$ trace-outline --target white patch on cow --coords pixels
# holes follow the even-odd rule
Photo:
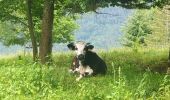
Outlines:
[[[88,65],[85,69],[85,73],[88,73],[88,75],[92,75],[93,71]]]
[[[83,66],[79,66],[78,71],[79,73],[83,75],[84,73],[85,75],[85,68]]]
[[[88,75],[92,75],[93,71],[89,66],[81,66],[83,65],[79,66],[78,68],[74,69],[81,74],[80,75],[77,79],[76,77],[76,81],[78,81],[86,74],[84,73],[88,73]]]
[[[80,71],[79,68],[76,68],[75,71],[79,72]]]
[[[75,47],[76,45],[77,50],[75,50],[77,55],[84,54],[84,50],[86,43],[84,42],[77,42],[76,44],[75,42]]]
[[[79,65],[80,65],[78,69],[78,71],[81,75],[82,74],[88,73],[90,76],[93,72],[93,70],[89,67],[91,66],[83,66],[81,63],[81,61],[79,61]]]
[[[75,65],[75,62],[73,62],[73,65]]]

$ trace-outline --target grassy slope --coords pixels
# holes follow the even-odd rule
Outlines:
[[[16,57],[2,58],[0,60],[0,99],[4,99],[9,100],[14,99],[25,100],[39,100],[37,99],[46,100],[92,100],[117,100],[128,99],[126,100],[135,99],[133,100],[140,99],[163,99],[168,100],[170,97],[170,79],[168,75],[156,73],[155,71],[161,67],[161,73],[163,68],[168,66],[165,62],[167,59],[167,50],[143,50],[137,53],[131,52],[133,51],[122,49],[123,50],[114,50],[106,52],[100,52],[99,54],[106,62],[108,66],[108,72],[106,76],[86,77],[76,83],[75,78],[78,76],[68,73],[68,67],[70,66],[73,55],[70,53],[54,54],[54,64],[46,66],[39,65],[41,64],[31,62],[31,57],[28,56],[24,57],[20,60]],[[149,69],[145,70],[148,66],[152,71],[149,71]]]

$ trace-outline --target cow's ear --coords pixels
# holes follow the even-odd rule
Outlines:
[[[71,50],[75,50],[75,44],[74,43],[70,43],[66,46]]]
[[[92,50],[94,47],[92,44],[88,43],[86,45],[87,50]]]

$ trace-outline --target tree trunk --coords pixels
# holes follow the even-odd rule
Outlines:
[[[168,62],[170,62],[170,45],[169,47],[169,51]],[[170,44],[170,43],[169,42],[169,44]]]
[[[169,50],[169,54],[168,61],[170,66],[170,28],[168,27],[170,27],[169,23],[170,25],[169,21],[170,23],[169,16],[168,14],[167,17],[167,26],[168,38],[168,42]]]
[[[164,12],[166,15],[166,27],[167,31],[166,29],[168,36],[168,43],[169,49],[168,60],[169,65],[170,63],[170,27],[169,29],[170,25],[170,18],[169,20],[170,12],[170,6],[168,5],[167,4],[164,8],[165,12]]]
[[[51,61],[52,45],[52,32],[53,26],[54,10],[54,0],[45,0],[44,3],[43,13],[42,26],[42,31],[40,43],[40,52],[39,54],[41,63],[43,64],[47,62],[50,62]]]
[[[34,27],[33,23],[31,10],[32,8],[32,0],[27,0],[27,4],[26,2],[27,8],[27,12],[28,24],[29,32],[32,44],[33,52],[33,59],[35,62],[38,56],[38,50],[37,46],[36,39],[34,31]]]

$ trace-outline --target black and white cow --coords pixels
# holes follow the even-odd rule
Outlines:
[[[80,73],[80,75],[76,80],[78,81],[84,76],[87,74],[90,75],[105,74],[106,74],[107,68],[106,63],[94,52],[91,50],[95,47],[89,43],[85,43],[85,42],[80,41],[75,43],[70,43],[67,45],[69,49],[74,50],[76,52],[76,56],[78,60],[79,64],[79,67],[74,70]]]

